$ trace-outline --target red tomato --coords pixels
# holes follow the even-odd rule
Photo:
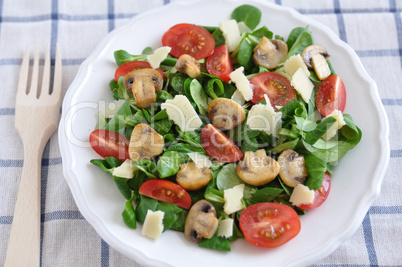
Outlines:
[[[117,158],[122,161],[130,158],[128,151],[129,144],[129,140],[122,135],[116,132],[110,131],[103,129],[99,129],[94,131],[90,135],[89,140],[92,147],[100,156],[105,157],[113,157]]]
[[[276,106],[283,106],[293,99],[297,97],[294,89],[289,82],[288,79],[278,74],[271,72],[263,72],[258,74],[250,79],[250,83],[254,85],[253,90],[253,97],[251,100],[255,105],[262,100],[264,100],[264,96],[266,93],[270,100],[271,104],[275,111],[277,111]]]
[[[320,113],[324,116],[331,114],[335,109],[339,110],[342,112],[344,111],[346,104],[346,92],[344,84],[342,80],[336,75],[331,75],[322,82],[319,87],[317,91],[315,99],[317,108]]]
[[[184,24],[178,24],[172,27],[164,34],[162,38],[162,42],[163,46],[168,46],[172,48],[170,54],[177,58],[184,54],[189,54],[197,60],[205,58],[210,55],[213,50],[215,46],[215,41],[212,35],[205,29],[201,27],[196,25],[183,23]]]
[[[153,179],[145,182],[140,186],[139,193],[148,197],[153,198],[160,201],[174,204],[180,207],[185,209],[189,209],[191,205],[191,198],[187,191],[177,184],[173,182],[167,180],[157,179]]]
[[[150,64],[148,62],[144,61],[129,61],[119,66],[115,72],[115,76],[114,80],[117,82],[120,77],[123,76],[128,75],[126,74],[134,70],[139,69],[148,68],[152,68]],[[158,70],[161,74],[163,78],[164,79],[165,79],[165,75],[162,69],[160,68],[155,69]]]
[[[277,247],[287,242],[296,236],[300,231],[301,226],[299,218],[294,209],[286,205],[278,203],[258,203],[248,207],[242,211],[239,220],[239,226],[244,235],[246,240],[251,244],[258,247],[267,248],[272,248]]]
[[[239,160],[243,157],[243,154],[239,147],[226,135],[219,129],[211,124],[207,124],[202,130],[200,136],[201,144],[207,153],[213,158],[221,162],[235,162]]]
[[[212,53],[208,58],[206,63],[206,67],[209,73],[213,75],[217,76],[226,82],[226,81],[230,81],[230,79],[229,74],[233,71],[233,67],[230,55],[228,51],[228,49],[226,45],[223,45],[216,47]]]
[[[331,182],[329,174],[326,172],[324,175],[324,179],[321,187],[319,190],[315,190],[315,196],[314,200],[312,204],[297,206],[301,209],[305,210],[309,210],[320,206],[327,198],[329,194],[331,186]]]

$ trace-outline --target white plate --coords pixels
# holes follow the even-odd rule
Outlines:
[[[64,99],[62,120],[60,124],[59,133],[60,146],[63,160],[64,173],[76,202],[82,214],[108,244],[144,265],[167,266],[203,266],[211,264],[215,266],[243,266],[247,265],[294,266],[307,265],[325,257],[333,251],[359,227],[372,202],[379,195],[381,184],[389,159],[388,122],[374,82],[367,74],[353,50],[343,42],[327,27],[292,10],[263,1],[253,0],[248,1],[206,0],[202,1],[184,1],[138,15],[127,25],[114,31],[107,36],[80,68]],[[325,46],[330,53],[333,66],[344,82],[347,89],[347,104],[345,112],[351,114],[363,133],[361,143],[346,155],[339,163],[332,177],[332,186],[331,193],[324,205],[301,217],[302,229],[298,236],[281,247],[269,250],[253,247],[244,240],[234,242],[230,253],[219,252],[201,248],[185,239],[183,234],[172,231],[165,232],[158,240],[154,241],[142,236],[140,229],[132,230],[124,225],[121,216],[125,201],[109,176],[90,164],[88,160],[99,157],[92,150],[87,141],[90,133],[96,125],[98,109],[106,102],[113,100],[107,85],[114,75],[115,67],[113,55],[114,50],[124,49],[134,54],[140,54],[142,49],[148,46],[155,48],[161,46],[161,37],[166,30],[177,23],[186,22],[200,25],[217,26],[220,21],[228,19],[234,8],[245,2],[256,6],[263,12],[261,25],[265,25],[276,34],[287,37],[293,27],[309,25],[316,42]]]

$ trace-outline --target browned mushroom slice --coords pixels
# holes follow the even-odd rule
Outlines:
[[[212,238],[217,230],[218,226],[218,220],[216,216],[216,211],[213,205],[209,202],[203,199],[195,203],[190,209],[186,219],[184,232],[187,239],[194,242],[200,242],[204,238],[208,239]]]
[[[223,128],[229,130],[241,124],[245,119],[245,112],[242,106],[230,99],[224,98],[216,98],[209,103],[208,108],[208,116],[213,125],[219,128]]]
[[[205,187],[209,183],[212,178],[212,173],[210,169],[206,167],[200,168],[193,162],[188,163],[180,164],[180,169],[176,176],[176,180],[178,184],[182,186],[184,189],[192,191],[201,189]]]
[[[310,68],[314,68],[316,74],[320,80],[323,80],[327,78],[331,73],[331,71],[327,62],[329,55],[326,49],[322,45],[318,44],[314,44],[309,46],[305,48],[302,54],[302,57],[306,65]]]
[[[272,181],[278,175],[279,171],[279,165],[274,159],[266,155],[265,149],[260,149],[255,152],[249,151],[245,152],[244,160],[239,162],[237,166],[237,173],[240,178],[245,182],[251,185],[260,186],[268,183]]]
[[[145,159],[149,159],[162,153],[164,146],[164,140],[163,136],[159,134],[153,129],[149,126],[145,124],[139,124],[134,127],[132,132],[130,141],[129,146],[129,154],[130,158],[134,161]]]
[[[161,74],[156,70],[149,68],[145,68],[143,69],[138,69],[130,72],[125,76],[124,81],[124,85],[128,91],[132,92],[136,101],[136,104],[141,108],[147,108],[151,106],[151,104],[156,102],[156,92],[158,92],[162,89],[163,85],[163,78]]]
[[[286,149],[280,154],[278,158],[278,162],[280,167],[279,173],[280,177],[285,184],[291,187],[295,187],[299,184],[303,184],[306,179],[308,175],[307,170],[305,163],[305,159],[303,155],[299,155],[298,153],[291,149]]]
[[[192,78],[196,78],[197,77],[201,74],[201,70],[200,65],[193,57],[187,54],[182,54],[175,65],[175,69],[176,68],[178,72],[185,74]]]
[[[254,51],[253,58],[254,62],[258,65],[264,67],[268,69],[273,69],[277,67],[283,60],[286,56],[288,52],[288,48],[286,43],[280,40],[270,40],[264,36],[261,40],[259,44],[254,48],[253,53]]]

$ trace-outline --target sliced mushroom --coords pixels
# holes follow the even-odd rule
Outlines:
[[[184,232],[187,239],[198,243],[204,238],[208,239],[212,238],[217,230],[218,226],[218,220],[216,215],[216,211],[213,205],[209,202],[203,199],[195,203],[189,211],[186,219]]]
[[[175,69],[176,68],[178,72],[185,74],[192,78],[196,78],[197,77],[201,74],[201,70],[200,65],[196,60],[196,59],[191,56],[187,54],[182,54],[175,65]]]
[[[147,108],[151,106],[151,104],[156,102],[156,92],[162,91],[163,83],[163,78],[161,74],[156,70],[149,68],[142,69],[138,69],[130,72],[125,76],[124,81],[124,85],[128,91],[132,92],[136,101],[136,104],[141,108]]]
[[[243,161],[240,161],[237,166],[237,173],[240,178],[245,182],[251,185],[256,186],[260,186],[268,183],[272,181],[278,175],[279,171],[279,163],[269,156],[266,155],[266,151],[264,149],[260,149],[255,152],[249,151],[245,152],[245,155]]]
[[[280,154],[278,158],[278,162],[280,167],[279,173],[280,177],[285,184],[291,187],[295,187],[299,184],[303,184],[306,179],[308,175],[307,170],[305,163],[305,159],[303,155],[300,155],[295,151],[291,149],[286,149]]]
[[[286,56],[288,52],[288,48],[286,43],[280,40],[270,40],[264,36],[259,43],[254,49],[253,59],[255,63],[260,66],[264,67],[268,69],[273,69],[277,67],[283,60]]]
[[[129,146],[129,154],[130,158],[134,161],[145,159],[149,159],[162,153],[164,146],[164,140],[163,136],[159,134],[153,129],[149,126],[145,124],[139,124],[134,127],[131,136]]]
[[[212,173],[210,169],[206,167],[200,168],[193,162],[186,163],[180,164],[180,169],[176,176],[176,180],[178,184],[182,186],[184,189],[192,191],[201,189],[205,187],[209,183],[212,178]]]
[[[327,62],[329,55],[326,49],[322,45],[318,44],[314,44],[309,46],[305,48],[302,54],[302,57],[306,65],[310,68],[314,68],[315,71],[319,79],[322,80],[326,79],[331,73],[331,71]]]
[[[245,119],[245,112],[243,107],[233,100],[226,98],[216,98],[209,103],[208,108],[208,116],[213,125],[219,128],[223,128],[229,130],[241,124]]]

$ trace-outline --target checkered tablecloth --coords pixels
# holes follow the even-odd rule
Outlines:
[[[326,258],[318,262],[313,266],[402,266],[402,85],[402,0],[270,0],[277,4],[291,7],[302,13],[327,25],[356,51],[368,73],[377,83],[381,99],[389,118],[391,155],[388,170],[384,178],[381,195],[369,210],[358,230],[334,252]],[[107,33],[125,23],[140,12],[171,3],[176,1],[160,0],[0,0],[0,208],[0,265],[4,262],[23,163],[23,145],[14,127],[15,111],[15,99],[18,76],[23,52],[27,43],[44,47],[49,43],[54,57],[55,45],[59,43],[63,58],[63,90],[67,90],[75,76],[80,65]],[[45,148],[42,161],[41,266],[140,266],[139,264],[118,252],[104,242],[82,216],[76,205],[63,175],[57,135],[55,133]]]

